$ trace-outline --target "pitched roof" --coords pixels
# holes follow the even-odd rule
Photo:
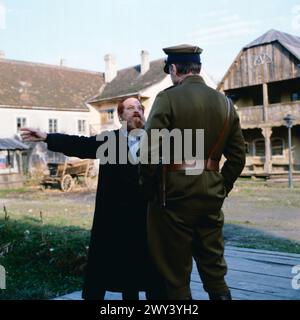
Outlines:
[[[77,111],[89,111],[84,102],[89,98],[97,94],[104,83],[104,74],[100,73],[70,68],[51,65],[18,61],[4,59],[0,59],[0,106],[11,107],[22,107],[26,108],[34,107],[34,108]]]
[[[29,147],[23,143],[15,139],[9,138],[0,138],[0,150],[27,150]]]
[[[136,94],[140,91],[155,84],[160,81],[162,81],[167,75],[163,72],[164,60],[166,59],[161,59],[150,62],[150,69],[143,75],[141,75],[140,70],[140,65],[135,66],[124,69],[118,71],[117,76],[109,83],[105,85],[103,92],[99,95],[91,99],[89,102],[103,101],[118,97],[134,94]]]
[[[165,63],[165,59],[158,59],[150,62],[150,69],[143,75],[141,75],[140,70],[141,65],[138,65],[124,69],[118,71],[117,75],[113,81],[105,85],[102,93],[90,99],[89,103],[105,101],[132,95],[139,94],[141,90],[143,90],[151,86],[156,84],[164,79],[169,76],[163,70]],[[211,86],[212,88],[216,88],[216,84],[214,82],[206,72],[202,67],[201,74],[207,85]]]
[[[243,48],[247,49],[252,47],[270,43],[277,41],[298,59],[300,60],[300,39],[299,37],[272,29],[267,32]]]

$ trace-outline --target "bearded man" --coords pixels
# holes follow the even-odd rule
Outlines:
[[[88,300],[103,300],[107,291],[122,292],[124,300],[138,300],[140,291],[146,291],[147,299],[159,299],[163,291],[161,287],[162,283],[152,264],[148,252],[146,229],[146,217],[147,203],[139,187],[138,174],[138,166],[136,162],[136,146],[139,142],[139,137],[135,135],[130,135],[131,130],[143,128],[145,122],[144,109],[140,100],[132,96],[122,101],[118,105],[118,114],[120,122],[126,122],[128,126],[112,132],[115,136],[115,150],[108,150],[116,153],[116,163],[107,163],[103,164],[100,157],[99,179],[96,197],[96,203],[91,235],[85,279],[82,297]],[[49,150],[62,153],[74,157],[96,159],[97,150],[105,142],[100,140],[95,136],[89,137],[75,136],[57,133],[51,134],[32,129],[24,128],[21,135],[24,141],[43,141],[47,143]],[[122,139],[127,141],[127,148],[125,144],[125,159],[131,160],[122,165],[119,160],[121,155],[119,146]]]

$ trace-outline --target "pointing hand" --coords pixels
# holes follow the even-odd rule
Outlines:
[[[26,142],[30,142],[45,141],[47,137],[47,133],[45,132],[43,132],[37,129],[27,128],[22,128],[20,129],[21,133],[21,136],[22,140]]]

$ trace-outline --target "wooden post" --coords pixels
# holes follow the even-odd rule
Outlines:
[[[23,176],[24,172],[23,167],[23,163],[22,152],[20,151],[18,151],[19,163],[19,168],[20,174],[22,174]]]
[[[268,91],[268,87],[267,83],[263,83],[263,110],[264,118],[264,122],[267,122],[268,120],[268,112],[269,100]]]
[[[292,127],[290,126],[288,129],[288,134],[289,156],[289,172],[288,176],[289,184],[289,188],[293,188],[293,175],[292,170],[293,172],[292,157],[292,136],[291,131]]]
[[[8,165],[9,173],[11,173],[11,157],[10,150],[7,150],[8,158]]]
[[[272,128],[268,127],[264,127],[266,128],[262,128],[262,133],[265,139],[265,160],[264,169],[265,173],[270,174],[272,171],[272,161],[271,146],[271,142]]]

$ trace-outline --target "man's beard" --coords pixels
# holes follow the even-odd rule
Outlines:
[[[128,129],[131,130],[136,129],[140,129],[144,127],[145,121],[145,120],[139,117],[133,117],[128,123]]]

